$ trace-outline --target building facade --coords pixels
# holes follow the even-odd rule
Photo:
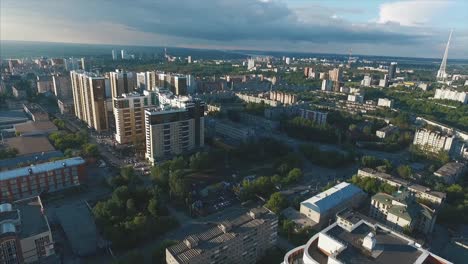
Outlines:
[[[80,156],[72,158],[43,163],[0,172],[0,201],[7,202],[39,195],[46,192],[53,192],[65,189],[70,187],[79,185],[86,177],[85,161]]]
[[[47,217],[44,213],[44,208],[39,196],[34,197],[9,203],[0,204],[0,263],[9,264],[36,263],[41,263],[42,260],[55,254],[54,247],[54,243]]]
[[[136,90],[137,84],[136,74],[132,72],[128,72],[121,70],[117,70],[114,72],[110,72],[109,75],[110,82],[111,92],[113,98],[121,96],[122,94],[126,94],[131,93]]]
[[[191,151],[204,146],[204,119],[205,103],[199,100],[184,96],[184,97],[173,96],[172,92],[160,90],[158,99],[160,106],[156,108],[145,109],[145,121],[146,157],[153,164],[159,160]]]
[[[370,216],[383,222],[389,226],[401,231],[407,229],[411,231],[417,230],[425,234],[431,233],[434,227],[436,219],[436,210],[416,201],[416,197],[411,192],[404,190],[391,195],[384,193],[378,193],[372,196],[369,214]]]
[[[106,81],[105,77],[82,71],[70,71],[74,105],[74,113],[77,118],[85,122],[89,127],[94,129],[99,132],[105,131],[109,130],[108,113],[106,105],[106,95],[105,91],[106,87]]]
[[[300,109],[299,112],[300,117],[310,120],[319,125],[325,125],[327,121],[327,117],[328,113],[326,112],[317,111],[305,109]]]
[[[55,96],[59,99],[65,100],[72,99],[73,97],[72,87],[71,85],[70,76],[58,75],[54,75],[53,77],[52,75],[53,85],[53,89]]]
[[[466,92],[460,92],[448,89],[436,89],[435,95],[434,97],[435,99],[448,100],[462,102],[460,103],[467,104],[468,102],[468,93]]]
[[[169,264],[179,264],[186,263],[195,264],[218,263],[249,264],[253,264],[265,255],[266,251],[276,245],[278,220],[276,215],[264,208],[253,208],[248,212],[236,218],[223,221],[215,226],[207,229],[199,233],[187,236],[183,241],[166,249],[166,262]]]
[[[145,115],[144,110],[159,105],[158,98],[156,92],[148,91],[144,91],[142,95],[136,92],[122,95],[113,99],[113,109],[116,129],[115,138],[119,144],[126,144],[131,143],[136,144],[145,142]]]
[[[426,129],[418,129],[415,134],[413,144],[420,148],[424,151],[428,152],[437,153],[443,151],[451,152],[454,141],[454,136],[449,134],[437,131],[433,131]]]

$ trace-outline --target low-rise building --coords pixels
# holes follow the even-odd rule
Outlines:
[[[394,100],[385,98],[379,98],[378,101],[377,105],[380,106],[384,107],[393,108]]]
[[[319,125],[325,125],[327,121],[327,117],[328,113],[326,112],[317,111],[305,109],[299,109],[300,117],[310,120]]]
[[[33,122],[28,122],[22,123],[14,125],[15,133],[18,135],[28,136],[31,135],[46,135],[53,132],[58,130],[58,129],[55,125],[55,124],[50,121],[43,121]]]
[[[36,104],[30,103],[32,104],[25,104],[24,103],[23,108],[27,115],[29,115],[33,121],[45,121],[49,120],[49,116],[47,112],[40,106]]]
[[[79,185],[84,180],[86,176],[85,162],[80,156],[72,158],[43,163],[0,172],[0,202],[9,202],[20,199],[36,196],[43,193],[59,191],[70,187]]]
[[[357,94],[350,94],[347,99],[348,101],[358,103],[363,103],[364,101],[364,96]]]
[[[441,178],[448,184],[452,184],[456,182],[460,176],[462,176],[466,171],[466,164],[462,162],[449,162],[444,165],[435,172],[434,171],[434,175]]]
[[[384,193],[378,193],[372,196],[369,214],[370,216],[383,222],[387,225],[398,230],[402,231],[406,229],[411,230],[409,231],[417,230],[425,234],[431,233],[434,227],[436,218],[436,210],[426,205],[417,202],[416,197],[411,192],[404,190],[391,195]]]
[[[431,263],[444,264],[450,264],[452,263],[421,247],[416,241],[368,218],[350,210],[345,210],[338,213],[336,222],[330,225],[316,234],[304,245],[294,248],[285,254],[282,264],[315,263],[342,264],[346,263],[381,264],[427,264]]]
[[[0,263],[10,264],[31,263],[41,263],[55,254],[54,247],[54,243],[47,217],[44,213],[44,209],[39,195],[31,198],[16,201],[12,203],[6,203],[0,204]]]
[[[344,208],[351,207],[357,207],[362,202],[365,197],[365,193],[361,189],[350,183],[342,182],[325,191],[318,194],[300,203],[300,213],[304,215],[313,221],[320,225],[323,224],[328,224],[328,220],[333,217],[336,213]]]
[[[245,142],[249,139],[255,137],[255,130],[248,126],[246,126],[239,124],[226,120],[216,120],[214,124],[214,129],[217,136],[225,137],[229,139],[241,142]]]
[[[226,220],[216,225],[207,226],[205,230],[201,232],[187,236],[183,241],[166,249],[166,262],[169,264],[179,264],[186,263],[195,264],[218,263],[256,263],[266,252],[266,251],[276,245],[278,220],[276,215],[264,208],[255,208],[236,218]]]
[[[382,128],[376,131],[376,136],[380,138],[384,139],[398,132],[399,131],[398,127],[392,125],[388,125],[388,126]]]
[[[403,179],[394,177],[389,174],[380,172],[370,168],[362,168],[358,170],[357,176],[362,177],[367,177],[374,178],[380,181],[388,184],[397,188],[404,187],[411,192],[414,193],[415,197],[426,200],[434,204],[438,205],[443,203],[446,197],[446,193],[434,191],[427,187],[417,184],[412,183]]]
[[[38,154],[50,152],[56,150],[45,135],[32,135],[28,136],[24,135],[26,136],[21,136],[6,138],[4,140],[5,145],[9,147],[17,150],[17,155],[20,156],[34,154]]]

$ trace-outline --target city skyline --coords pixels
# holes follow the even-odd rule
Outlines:
[[[461,1],[364,1],[349,3],[342,1],[329,1],[325,3],[314,1],[243,0],[234,2],[226,1],[204,1],[200,3],[190,0],[174,3],[167,1],[150,1],[140,0],[130,5],[115,1],[96,4],[88,1],[52,1],[46,5],[32,1],[17,2],[7,0],[2,2],[1,21],[2,40],[14,40],[118,45],[171,46],[188,48],[279,51],[290,50],[301,52],[332,53],[345,54],[352,50],[353,54],[422,57],[438,58],[442,57],[449,31],[454,30],[449,59],[468,58],[466,50],[468,43],[468,23],[459,23],[468,20],[468,15],[462,12],[468,8],[468,3]]]

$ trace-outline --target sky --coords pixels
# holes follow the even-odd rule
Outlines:
[[[448,58],[459,59],[468,59],[468,0],[411,0],[399,1],[359,0],[329,0],[325,1],[303,0],[86,0],[0,0],[0,40],[12,40],[150,46],[172,46],[194,48],[234,49],[347,54],[377,55],[442,58],[450,30],[454,29]]]

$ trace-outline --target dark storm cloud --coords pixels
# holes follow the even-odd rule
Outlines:
[[[78,23],[90,23],[109,22],[123,25],[133,30],[170,36],[209,41],[227,42],[234,41],[279,41],[322,43],[334,42],[363,43],[408,44],[420,43],[427,38],[427,34],[420,34],[414,31],[410,32],[400,30],[399,26],[393,26],[370,23],[354,25],[344,19],[333,19],[330,9],[317,6],[308,7],[306,12],[296,12],[283,3],[275,1],[243,0],[109,0],[93,1],[89,0],[33,1],[24,0],[8,2],[9,4],[34,10],[39,13],[43,12],[51,16],[58,15]]]

